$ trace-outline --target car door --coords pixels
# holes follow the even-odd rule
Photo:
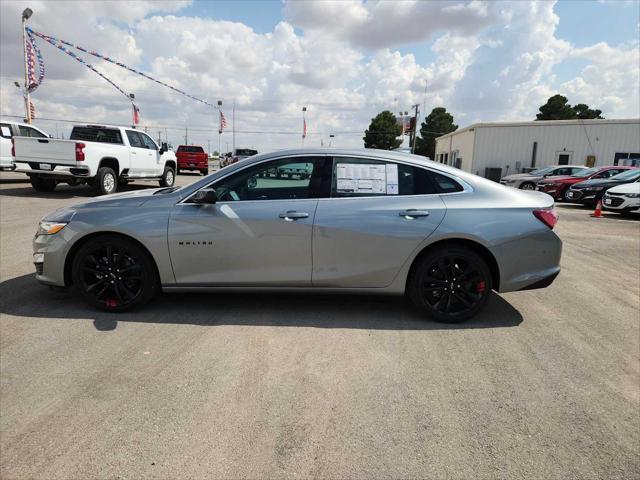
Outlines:
[[[11,167],[13,162],[13,158],[11,154],[11,148],[12,144],[11,140],[13,135],[10,124],[0,123],[0,167],[6,168]]]
[[[323,182],[322,172],[325,158],[297,156],[266,161],[251,165],[213,182],[210,186],[216,189],[219,199],[214,205],[200,205],[191,203],[186,199],[175,206],[170,217],[168,231],[169,250],[177,284],[190,284],[214,286],[310,286],[312,259],[311,245],[313,222],[319,197],[328,195],[330,176]],[[310,165],[311,176],[304,178],[279,177],[272,173],[293,163]]]
[[[319,199],[314,225],[313,240],[313,269],[312,282],[314,287],[351,287],[355,288],[384,287],[391,283],[402,266],[421,243],[438,227],[445,215],[446,207],[440,196],[436,179],[446,184],[451,183],[448,178],[431,172],[418,166],[364,158],[337,157],[333,159],[331,198]]]
[[[147,157],[145,158],[144,171],[145,176],[161,176],[164,170],[164,165],[161,165],[161,156],[159,152],[159,148],[149,135],[139,131],[138,133],[147,151]]]
[[[142,138],[137,131],[131,130],[126,130],[126,134],[130,145],[130,158],[129,177],[145,177],[147,166],[150,161],[150,153],[144,143]]]

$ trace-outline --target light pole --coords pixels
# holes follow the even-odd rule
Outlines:
[[[304,141],[306,137],[306,129],[307,131],[306,125],[306,121],[305,114],[307,110],[307,107],[303,105],[302,110],[303,129],[302,134],[302,145],[304,148]]]
[[[222,124],[222,111],[221,113],[222,101],[218,99],[217,106],[218,104],[219,116],[219,128],[218,132],[219,138],[218,154],[220,157],[221,148],[221,144]]]
[[[25,80],[23,96],[24,97],[25,109],[26,114],[25,121],[26,123],[30,124],[32,119],[31,117],[30,104],[30,97],[28,81],[28,60],[27,55],[26,32],[26,23],[28,19],[32,16],[33,10],[27,7],[23,10],[22,15],[22,29],[23,43],[24,65],[24,76]]]
[[[234,98],[233,104],[232,115],[232,151],[235,152],[235,109],[236,103]]]

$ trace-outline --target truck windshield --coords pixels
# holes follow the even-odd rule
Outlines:
[[[177,152],[198,153],[204,153],[204,151],[202,147],[196,146],[179,146],[177,150]]]
[[[72,140],[79,140],[104,143],[117,144],[121,144],[123,143],[121,134],[119,130],[110,128],[102,127],[87,126],[85,127],[74,127],[69,138]]]

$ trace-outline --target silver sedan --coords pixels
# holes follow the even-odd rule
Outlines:
[[[415,156],[387,151],[306,149],[257,155],[212,174],[188,186],[131,192],[102,197],[50,214],[41,221],[33,243],[36,278],[46,285],[74,287],[87,302],[100,309],[117,312],[144,305],[159,292],[245,290],[345,292],[406,295],[431,318],[447,322],[463,321],[477,314],[484,306],[492,290],[502,292],[547,287],[560,271],[561,241],[552,230],[557,220],[551,197],[540,192],[524,192]]]

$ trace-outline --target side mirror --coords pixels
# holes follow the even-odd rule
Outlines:
[[[49,134],[49,138],[53,139],[55,137],[51,134]]]
[[[257,179],[255,176],[250,178],[247,181],[247,188],[250,189],[255,189],[257,185]]]
[[[168,151],[168,146],[166,142],[163,142],[159,150],[159,154],[161,155]]]
[[[218,201],[218,197],[216,191],[211,188],[200,189],[190,200],[190,203],[203,204],[214,204]]]

